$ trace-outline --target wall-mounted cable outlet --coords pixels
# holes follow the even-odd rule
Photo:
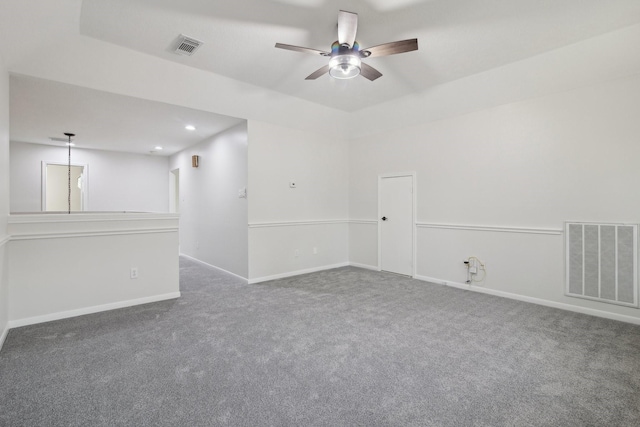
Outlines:
[[[130,278],[133,279],[137,279],[139,275],[138,272],[138,268],[136,267],[132,267],[130,270]]]
[[[464,260],[463,261],[467,271],[467,277],[466,284],[472,284],[475,282],[480,282],[484,280],[486,276],[486,266],[481,260],[474,256],[470,256],[470,257]]]

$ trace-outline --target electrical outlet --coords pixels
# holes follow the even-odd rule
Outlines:
[[[130,278],[133,279],[137,279],[138,277],[138,268],[136,267],[132,267],[130,270]]]
[[[318,254],[318,250],[317,247],[313,247],[313,254],[316,255]]]
[[[294,252],[294,256],[295,258],[299,257],[299,249],[295,249]]]

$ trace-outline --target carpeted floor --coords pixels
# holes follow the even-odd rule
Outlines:
[[[180,265],[183,298],[11,330],[0,356],[0,426],[547,426],[640,426],[640,327],[632,325],[426,283],[398,276],[352,268],[339,269],[253,285],[183,258]]]

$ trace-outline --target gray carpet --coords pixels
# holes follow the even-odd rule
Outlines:
[[[0,426],[382,426],[640,426],[640,327],[632,325],[425,283],[385,273],[345,268],[253,285],[183,258],[180,271],[183,298],[11,330],[0,356]]]

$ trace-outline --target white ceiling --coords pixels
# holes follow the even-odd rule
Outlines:
[[[52,141],[49,137],[66,138],[64,132],[77,134],[74,140],[76,147],[147,154],[170,155],[188,147],[237,124],[243,120],[193,109],[100,91],[67,84],[14,74],[10,79],[10,124],[12,141],[64,146],[64,142]],[[189,131],[184,128],[189,124],[196,127],[196,131]],[[161,151],[155,150],[156,145],[162,147]]]
[[[442,104],[447,112],[453,97],[465,96],[460,92],[451,92],[451,86],[493,71],[499,76],[506,66],[517,68],[561,48],[582,50],[579,42],[640,23],[640,0],[208,0],[58,0],[49,3],[38,0],[4,0],[0,5],[0,35],[6,42],[0,46],[0,55],[10,70],[25,68],[30,76],[46,75],[36,57],[46,57],[54,66],[65,47],[120,46],[124,52],[153,57],[227,77],[248,84],[216,99],[231,108],[209,107],[207,102],[184,103],[247,118],[288,121],[293,107],[298,121],[310,108],[327,116],[338,114],[350,125],[380,123],[389,114],[391,121],[435,111]],[[51,143],[49,137],[63,137],[63,132],[75,132],[78,147],[147,153],[157,145],[164,146],[163,155],[171,154],[241,121],[235,118],[22,75],[13,73],[11,80],[11,140],[38,143]],[[419,51],[365,60],[384,74],[373,83],[361,77],[347,81],[336,81],[326,75],[312,82],[303,79],[324,64],[327,59],[274,48],[276,42],[327,50],[337,37],[337,14],[340,9],[359,13],[358,42],[364,47],[410,38],[419,38]],[[550,90],[562,90],[548,75],[576,74],[573,68],[566,70],[549,57],[543,61],[546,74],[537,78],[531,68],[526,78],[531,88],[522,92],[535,94],[537,80],[552,82]],[[166,84],[178,90],[185,88],[184,100],[196,100],[201,86],[204,99],[220,91],[219,87],[203,87],[207,79],[187,82],[167,79]],[[181,33],[205,42],[192,58],[173,54],[174,42]],[[93,55],[64,51],[67,62]],[[192,134],[183,130],[186,122],[195,123],[199,130]],[[122,67],[132,73],[131,82],[139,81],[139,69]],[[518,72],[507,93],[518,92],[514,87],[524,73]],[[164,79],[166,71],[159,65],[155,79]],[[317,104],[289,102],[288,95]],[[126,72],[113,77],[113,81],[127,81]],[[471,101],[458,110],[467,111],[476,104]],[[285,95],[282,99],[274,100],[273,92]],[[112,61],[111,55],[105,55],[99,60]],[[393,105],[408,106],[400,112]]]
[[[209,71],[336,109],[351,112],[523,59],[640,22],[640,0],[324,0],[84,0],[80,17],[80,30],[82,34],[159,57]],[[411,38],[419,38],[419,51],[365,60],[384,74],[373,83],[361,77],[347,81],[337,81],[326,75],[315,81],[304,81],[305,77],[325,64],[328,59],[274,48],[276,42],[326,50],[337,37],[337,13],[341,9],[359,13],[358,40],[362,47]],[[191,58],[172,53],[176,39],[181,33],[203,41],[204,45]]]

